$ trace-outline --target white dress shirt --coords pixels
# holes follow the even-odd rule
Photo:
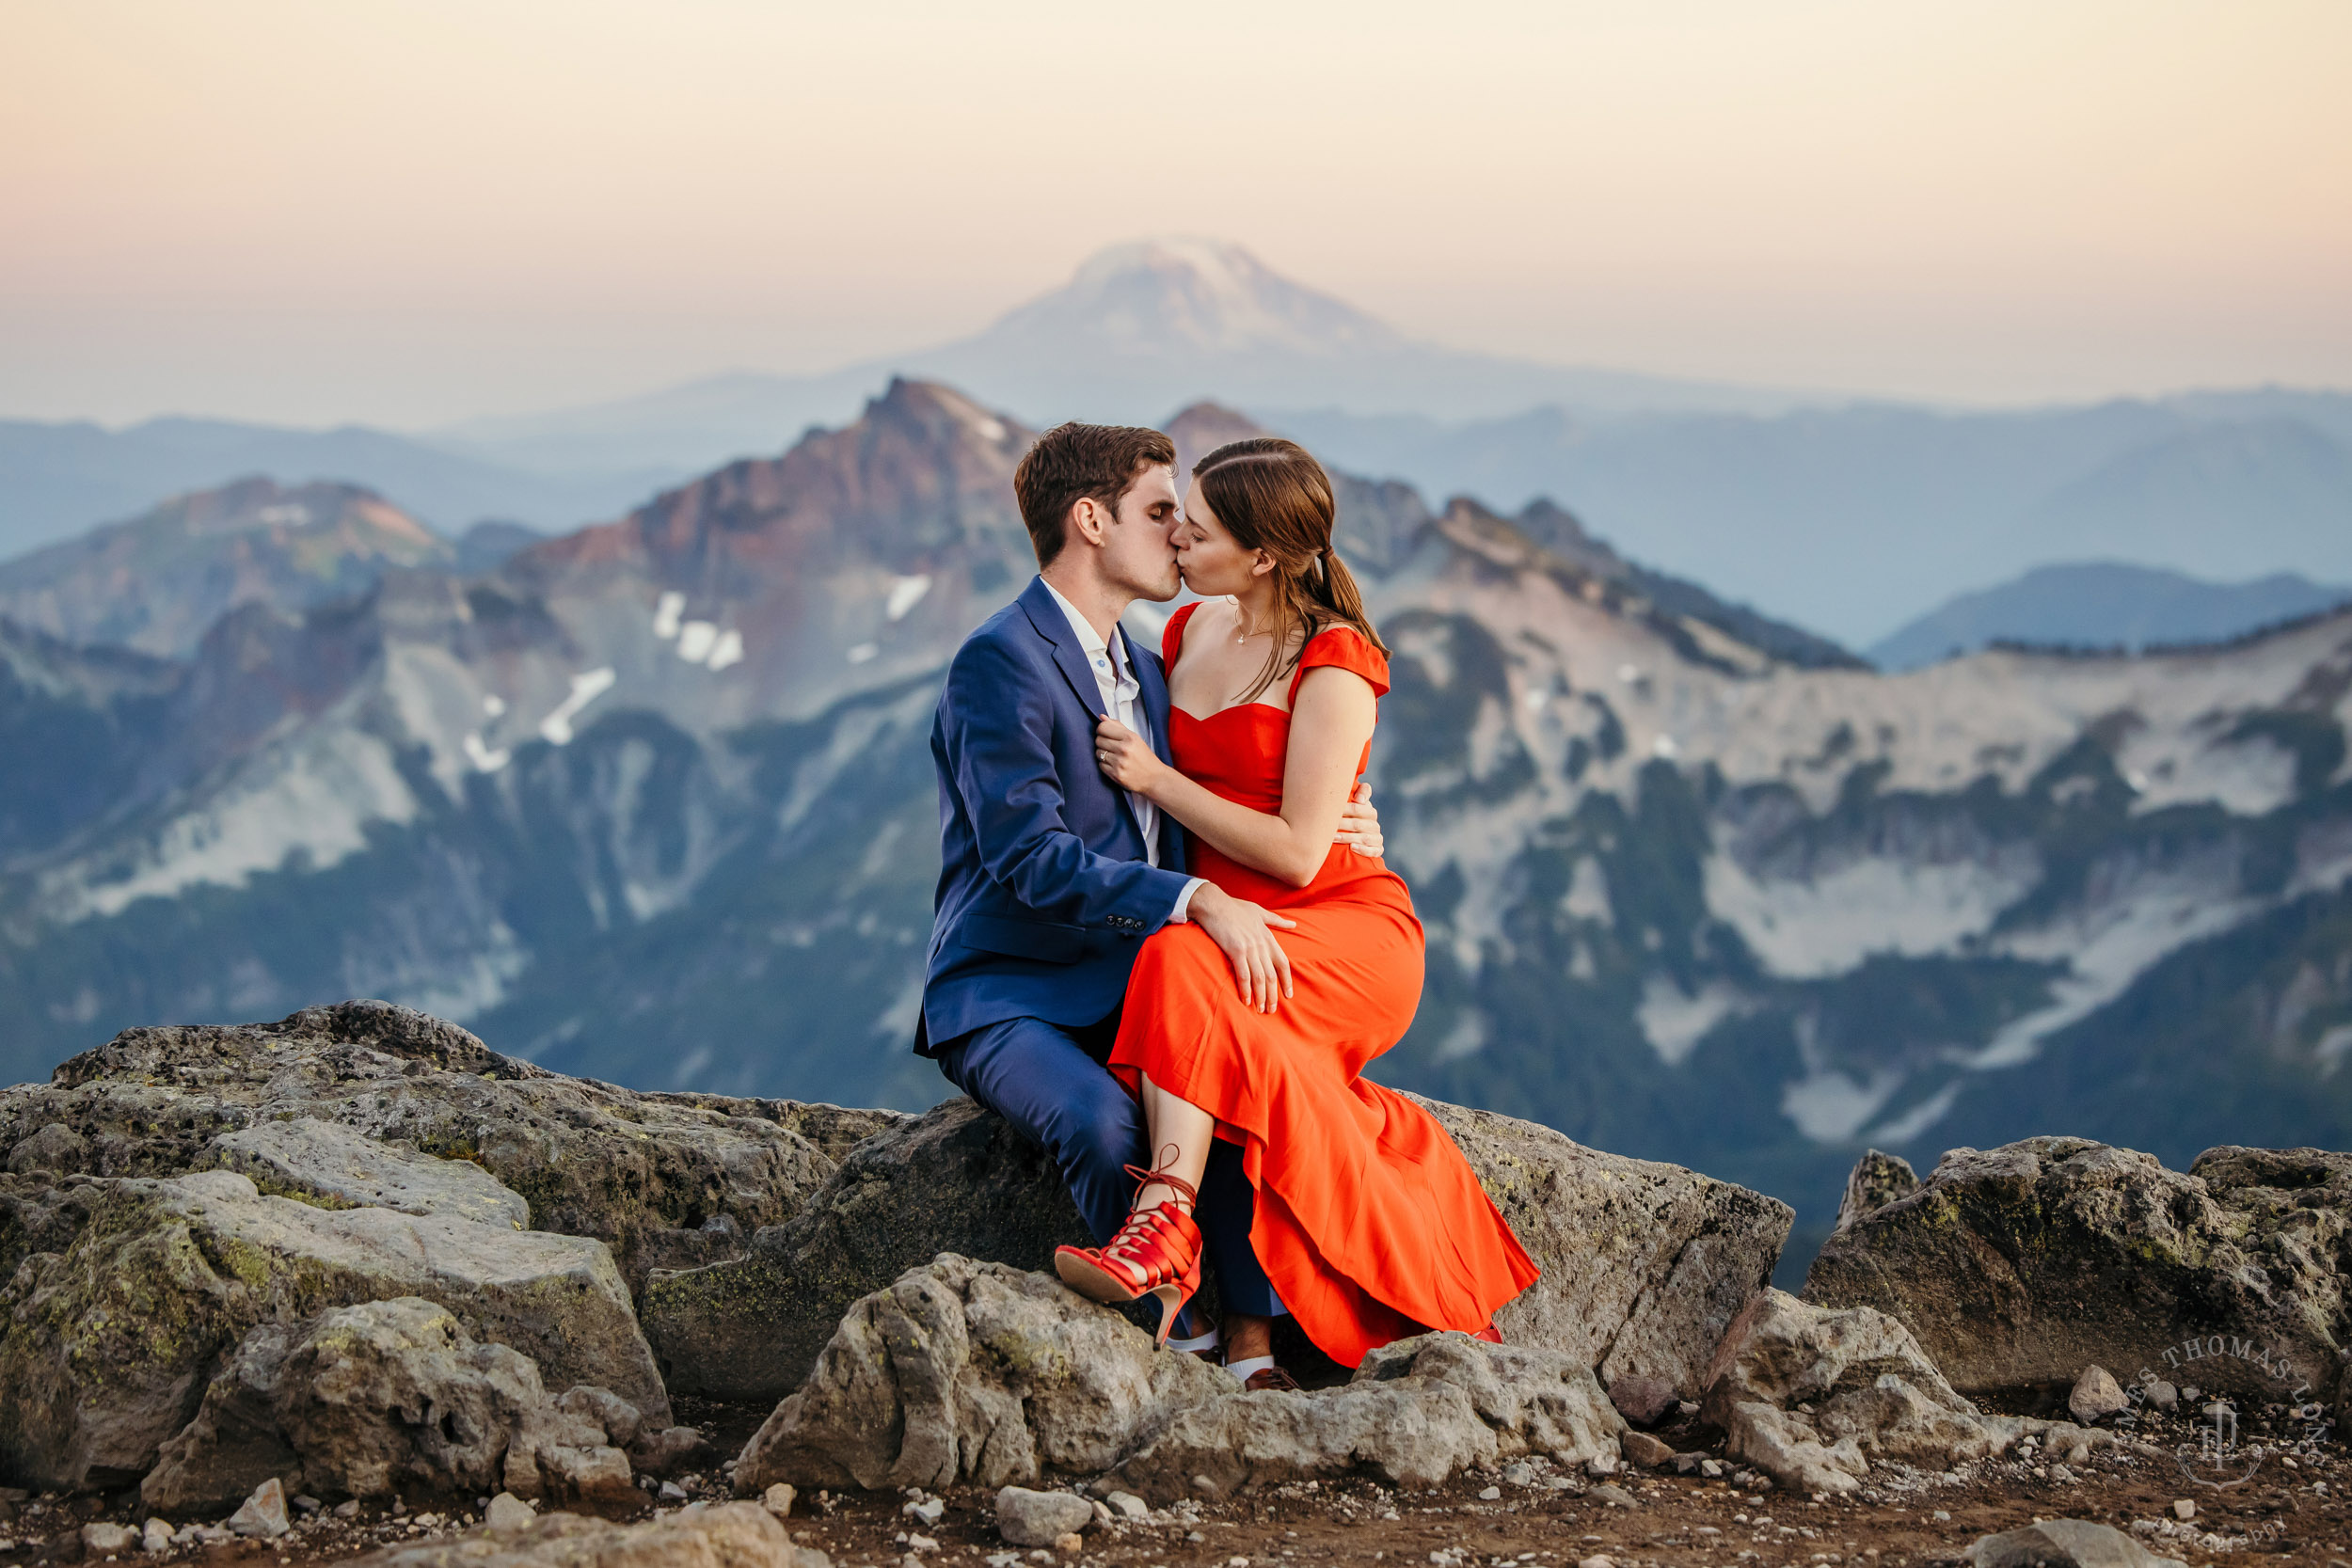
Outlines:
[[[1126,652],[1124,639],[1115,635],[1108,647],[1076,608],[1049,582],[1044,585],[1066,616],[1095,677],[1104,712],[1150,743],[1152,732],[1140,701],[1140,686]],[[1145,844],[1146,861],[1155,867],[1159,864],[1159,811],[1154,802],[1134,791],[1123,791]],[[1168,919],[1172,922],[1187,922],[1189,903],[1204,879],[1192,878],[1178,895]]]

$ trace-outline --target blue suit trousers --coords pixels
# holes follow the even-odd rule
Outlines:
[[[1024,1016],[975,1029],[940,1049],[937,1059],[947,1079],[981,1106],[995,1113],[1055,1160],[1085,1222],[1101,1243],[1116,1233],[1127,1218],[1136,1185],[1123,1167],[1151,1164],[1144,1112],[1104,1066],[1117,1034],[1118,1016],[1074,1029]],[[1226,1310],[1264,1317],[1286,1311],[1248,1243],[1255,1200],[1236,1146],[1219,1138],[1210,1153],[1195,1213]]]

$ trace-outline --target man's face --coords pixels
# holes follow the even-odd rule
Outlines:
[[[1161,603],[1175,596],[1181,587],[1173,532],[1180,520],[1180,501],[1171,467],[1163,465],[1147,467],[1120,499],[1112,525],[1106,532],[1103,563],[1106,578],[1141,599]]]

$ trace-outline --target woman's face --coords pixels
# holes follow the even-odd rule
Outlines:
[[[1245,549],[1214,515],[1196,479],[1191,484],[1173,535],[1184,585],[1197,594],[1207,597],[1245,594],[1274,567],[1272,560],[1263,549]]]

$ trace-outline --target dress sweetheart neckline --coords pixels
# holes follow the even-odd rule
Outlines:
[[[1170,714],[1180,714],[1197,723],[1206,723],[1225,715],[1252,708],[1260,708],[1286,718],[1290,717],[1292,710],[1261,702],[1250,702],[1226,705],[1206,717],[1197,716],[1176,705],[1170,704]]]

